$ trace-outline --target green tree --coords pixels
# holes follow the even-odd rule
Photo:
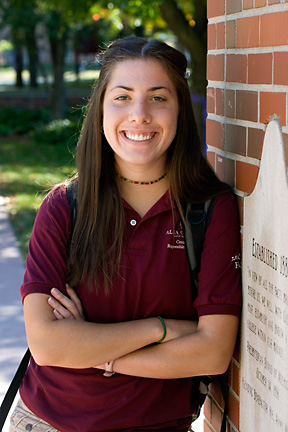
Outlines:
[[[207,0],[118,0],[113,0],[113,6],[120,11],[119,17],[121,17],[123,28],[122,34],[124,35],[133,33],[148,36],[152,36],[157,32],[168,33],[170,30],[177,38],[179,47],[188,54],[191,70],[192,68],[192,88],[194,92],[204,96],[206,92],[206,63],[207,41],[207,21],[206,16]]]
[[[93,23],[92,17],[93,13],[92,7],[95,2],[88,0],[37,0],[41,12],[43,16],[43,20],[46,26],[51,49],[51,54],[53,66],[53,84],[51,96],[52,117],[55,119],[60,119],[64,117],[65,111],[65,85],[64,80],[65,60],[65,56],[67,52],[67,44],[69,39],[73,39],[79,28],[79,23],[84,25]],[[101,27],[99,24],[96,29]],[[95,33],[95,38],[98,38]]]
[[[36,4],[35,0],[0,0],[0,9],[3,23],[10,25],[11,31],[11,38],[13,43],[16,74],[16,86],[22,86],[23,84],[22,78],[23,62],[23,51],[24,45],[27,49],[29,63],[28,67],[30,75],[30,87],[37,87],[37,64],[38,62],[36,36],[36,28],[39,18],[36,8]]]
[[[179,42],[188,50],[190,59],[190,64],[192,71],[192,80],[193,90],[199,94],[204,96],[206,93],[206,87],[207,83],[206,78],[206,65],[207,43],[207,15],[207,0],[193,0],[186,1],[166,0],[162,0],[160,7],[161,14],[170,28],[178,38]]]

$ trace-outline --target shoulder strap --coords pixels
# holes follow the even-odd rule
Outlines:
[[[70,246],[71,239],[75,225],[77,216],[77,201],[78,185],[78,181],[76,180],[72,182],[67,184],[66,188],[66,192],[68,201],[70,207],[71,215],[71,231],[69,245]]]
[[[195,299],[198,294],[198,275],[200,268],[201,256],[205,238],[205,234],[210,222],[214,207],[215,199],[214,197],[213,199],[209,200],[204,203],[196,204],[188,203],[185,212],[185,218],[187,226],[184,230],[185,234],[185,239],[186,249],[190,265],[192,276],[193,285],[192,286],[194,297]]]
[[[28,348],[24,355],[18,368],[10,385],[2,402],[0,409],[0,430],[1,432],[5,422],[14,400],[21,383],[26,371],[31,356],[29,348]]]
[[[210,223],[214,207],[215,199],[214,197],[213,199],[209,200],[204,203],[194,204],[189,203],[186,208],[185,215],[185,219],[187,226],[184,230],[186,249],[190,265],[192,280],[192,288],[195,299],[198,294],[198,274],[200,270],[201,256],[205,238],[206,231]],[[224,374],[217,376],[224,401],[224,409],[221,427],[221,432],[226,432],[226,417],[228,413],[228,395],[227,372],[224,373]],[[213,379],[211,376],[200,377],[200,384],[204,384],[205,389],[203,390],[204,396],[207,392],[208,386]]]

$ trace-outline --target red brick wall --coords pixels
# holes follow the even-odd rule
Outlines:
[[[278,116],[282,129],[286,152],[288,147],[288,0],[207,0],[208,35],[207,76],[208,81],[207,94],[207,131],[208,159],[219,176],[233,186],[238,199],[240,216],[242,225],[243,198],[253,191],[257,178],[261,157],[265,126],[269,117],[274,114]],[[239,373],[241,361],[238,343],[229,371],[229,414],[227,431],[239,431]],[[223,406],[219,389],[214,386],[204,409],[205,418],[204,431],[220,432],[221,410]]]

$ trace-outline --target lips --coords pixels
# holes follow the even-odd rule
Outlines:
[[[155,136],[155,132],[151,133],[135,133],[124,131],[124,136],[128,139],[132,141],[146,141],[151,139]]]

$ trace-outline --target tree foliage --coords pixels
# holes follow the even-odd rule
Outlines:
[[[192,84],[194,92],[204,95],[206,90],[206,58],[207,36],[207,21],[206,16],[207,0],[113,0],[112,5],[113,9],[121,12],[121,16],[123,28],[128,34],[133,33],[150,37],[156,34],[173,33],[180,49],[186,52],[189,58],[190,66],[192,70]]]
[[[21,54],[21,47],[25,44],[28,50],[30,61],[30,75],[36,83],[37,50],[35,32],[36,27],[39,22],[46,28],[50,45],[53,68],[54,81],[51,100],[53,105],[53,118],[61,118],[64,113],[64,100],[65,94],[64,77],[65,55],[67,51],[67,42],[75,37],[75,48],[79,50],[79,44],[88,44],[88,38],[94,38],[94,46],[98,45],[103,46],[107,42],[117,37],[132,34],[149,37],[160,37],[164,39],[169,35],[177,46],[185,52],[189,60],[192,71],[192,83],[193,91],[199,94],[205,95],[206,83],[206,53],[207,35],[206,0],[113,0],[109,2],[102,0],[0,0],[0,16],[3,22],[11,26],[11,33],[16,54]]]

